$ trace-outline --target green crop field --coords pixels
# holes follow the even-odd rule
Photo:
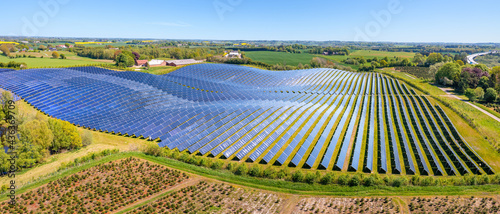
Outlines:
[[[245,56],[250,58],[255,61],[260,61],[265,63],[274,65],[275,64],[284,64],[289,65],[296,66],[300,63],[305,64],[309,64],[312,58],[316,57],[315,56],[311,54],[305,53],[298,54],[281,52],[267,51],[247,51],[249,52],[245,52]]]

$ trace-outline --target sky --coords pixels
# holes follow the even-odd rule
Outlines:
[[[448,42],[471,43],[500,42],[500,14],[496,9],[500,7],[500,1],[492,0],[465,1],[461,0],[290,0],[147,0],[138,1],[124,0],[116,1],[94,0],[24,0],[20,1],[0,0],[4,19],[0,23],[0,35],[7,36],[79,37],[100,38],[140,38],[165,39],[239,40],[276,40],[359,41],[416,42]]]

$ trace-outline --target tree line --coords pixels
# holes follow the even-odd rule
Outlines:
[[[497,66],[490,69],[486,66],[482,64],[470,65],[464,65],[454,62],[450,62],[442,65],[435,74],[435,81],[439,84],[453,87],[460,93],[464,94],[472,101],[476,101],[495,102],[500,92],[500,66]]]
[[[87,131],[79,132],[75,126],[68,122],[53,118],[49,118],[38,112],[35,115],[19,110],[19,100],[14,110],[13,114],[16,115],[15,120],[18,130],[14,150],[17,154],[16,167],[21,169],[24,168],[30,168],[42,163],[52,154],[56,154],[66,150],[75,150],[91,144],[93,140],[91,131]],[[4,91],[0,99],[0,118],[5,118],[7,114],[8,108],[6,100],[14,100],[10,92]],[[7,160],[11,157],[4,149],[0,149],[0,172],[7,172],[11,163]],[[5,149],[8,145],[6,132],[1,132],[0,137],[1,144]],[[4,131],[8,124],[2,119],[0,126]]]

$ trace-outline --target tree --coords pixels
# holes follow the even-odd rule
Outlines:
[[[444,84],[444,82],[443,78],[446,78],[455,82],[453,83],[456,84],[458,83],[461,72],[460,67],[458,64],[454,63],[446,63],[439,69],[435,76],[436,81],[440,82],[440,83]]]
[[[489,72],[489,69],[486,65],[482,64],[477,64],[473,65],[474,68],[478,68],[485,72]]]
[[[489,83],[490,84],[489,78],[486,76],[482,76],[479,81],[478,86],[479,87],[484,88],[488,88],[490,87]]]
[[[120,67],[130,67],[134,65],[135,63],[134,59],[130,56],[126,54],[122,53],[120,53],[115,60],[116,61],[116,65]]]
[[[66,58],[65,54],[60,54],[60,58],[62,59],[66,59],[67,57]]]
[[[52,56],[54,59],[58,59],[60,55],[59,54],[58,52],[54,51],[53,53],[52,51]]]
[[[46,48],[46,46],[42,45],[40,45],[38,49],[41,50],[45,50]]]
[[[438,71],[445,63],[443,62],[439,63],[437,63],[433,65],[430,66],[429,70],[429,74],[433,76],[435,76]]]
[[[10,55],[10,51],[8,47],[5,45],[1,45],[0,47],[0,51],[2,51],[4,55],[8,57]]]
[[[487,88],[486,93],[485,91],[484,97],[485,101],[490,102],[495,102],[496,98],[497,100],[498,95],[495,89],[493,88]]]
[[[478,101],[479,100],[480,100],[484,98],[484,92],[483,88],[479,87],[478,86],[475,90],[474,88],[474,93]]]
[[[31,143],[35,145],[39,145],[41,148],[48,149],[52,142],[54,138],[52,131],[49,128],[47,124],[43,121],[36,120],[32,120],[32,121],[27,122],[20,126],[19,128],[19,132],[20,136],[23,141]]]
[[[494,87],[496,90],[496,88],[500,88],[500,66],[496,66],[492,68],[490,72],[490,86]]]
[[[0,97],[0,127],[4,125],[8,122],[5,118],[9,115],[13,115],[16,123],[18,125],[22,123],[22,117],[19,116],[18,108],[17,103],[12,104],[13,100],[13,97],[11,93],[7,91],[3,91]],[[9,108],[9,106],[13,106],[11,105],[15,105],[15,108]]]
[[[465,65],[463,61],[461,60],[456,60],[455,62],[461,66],[464,66]]]
[[[423,54],[418,53],[414,56],[413,60],[413,64],[414,63],[418,65],[423,65],[425,62],[425,56],[421,55]]]
[[[50,149],[53,151],[58,152],[62,149],[71,149],[78,148],[82,147],[82,139],[75,126],[68,122],[56,119],[49,119],[48,123],[51,130],[53,134],[53,140],[51,143]]]
[[[381,60],[379,64],[380,64],[381,67],[385,67],[389,66],[388,62],[387,61],[383,59],[384,60]]]
[[[427,57],[426,64],[428,65],[432,65],[437,63],[442,62],[444,61],[444,57],[439,53],[432,53]]]
[[[474,89],[467,88],[465,91],[465,96],[472,102],[476,101],[476,96],[474,90]]]
[[[69,43],[65,43],[65,45],[68,49],[70,46],[70,44]]]
[[[466,90],[466,89],[470,88],[471,75],[467,72],[466,71],[462,71],[460,75],[460,81],[458,83],[457,88],[459,92],[465,92]]]

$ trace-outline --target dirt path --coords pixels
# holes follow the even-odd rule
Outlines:
[[[450,91],[454,90],[450,88],[446,88],[438,87],[439,88],[446,93],[448,97],[454,98],[462,101],[480,111],[487,115],[493,119],[499,122],[500,122],[500,118],[499,118],[485,110],[473,104],[466,100],[462,99],[459,97],[455,95],[453,95]]]
[[[147,201],[155,198],[156,197],[168,192],[173,191],[179,190],[185,187],[194,185],[198,182],[204,178],[202,177],[193,177],[183,182],[179,183],[156,194],[149,196],[151,197],[144,198],[126,206],[110,213],[118,213],[124,210],[134,206],[140,204],[147,202]]]
[[[280,212],[280,213],[284,213],[289,214],[287,213],[292,213],[298,203],[300,199],[298,195],[291,195],[285,202],[283,206],[283,208]]]

